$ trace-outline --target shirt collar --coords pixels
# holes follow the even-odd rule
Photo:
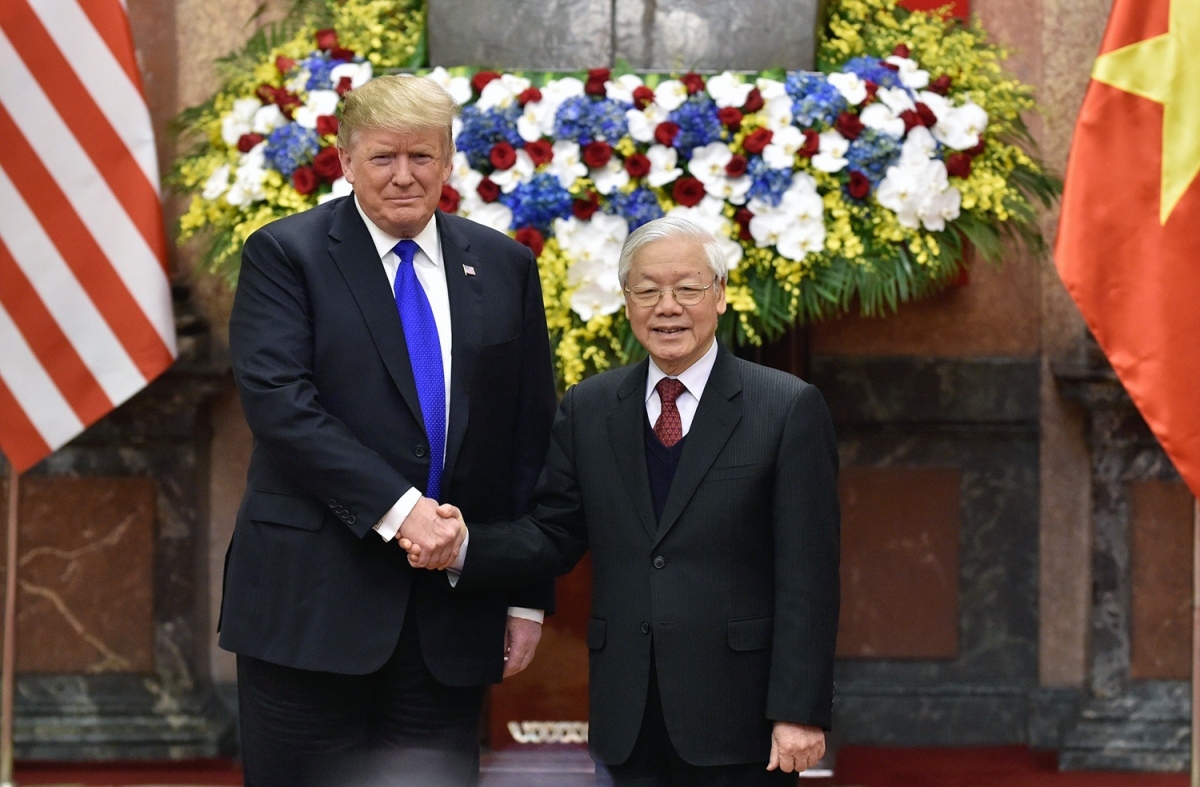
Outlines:
[[[384,258],[388,253],[392,252],[401,239],[390,235],[378,227],[365,213],[355,194],[354,203],[369,232],[380,259]],[[413,239],[424,253],[436,266],[441,267],[440,243],[437,228],[436,214]]]
[[[714,336],[708,350],[692,365],[676,376],[696,399],[700,400],[715,363],[717,352],[717,342]],[[645,397],[645,401],[649,400],[659,380],[669,376],[659,368],[651,357],[649,364]]]

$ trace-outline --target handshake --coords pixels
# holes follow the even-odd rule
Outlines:
[[[422,497],[404,521],[396,535],[396,541],[408,554],[408,561],[413,567],[434,570],[444,570],[454,564],[467,534],[467,528],[459,508],[449,504],[440,505],[432,499]]]

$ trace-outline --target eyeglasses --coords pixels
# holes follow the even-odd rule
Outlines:
[[[631,289],[627,287],[624,291],[633,303],[640,307],[652,307],[657,305],[665,293],[671,293],[676,302],[682,306],[693,306],[698,304],[705,298],[705,293],[715,285],[718,278],[714,276],[713,282],[706,286],[690,285],[683,285],[672,288],[656,288],[652,287]]]

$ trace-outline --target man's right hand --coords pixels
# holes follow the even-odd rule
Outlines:
[[[443,525],[457,528],[459,535],[454,548],[454,553],[445,565],[440,565],[432,563],[425,558],[425,549],[418,543],[403,536],[403,532],[397,534],[397,540],[402,548],[408,553],[410,566],[442,570],[447,567],[457,556],[460,547],[466,536],[467,528],[461,512],[456,506],[449,504],[442,504],[434,509],[435,515],[440,518],[439,522]],[[422,503],[427,499],[422,498]]]
[[[466,528],[461,519],[448,519],[438,515],[438,502],[423,496],[414,507],[397,532],[396,540],[409,554],[409,563],[415,567],[443,570],[453,562],[466,535]]]

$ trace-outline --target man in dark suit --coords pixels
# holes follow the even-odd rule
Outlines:
[[[246,417],[255,438],[245,495],[227,557],[220,645],[237,653],[246,785],[404,784],[469,786],[478,780],[478,731],[483,689],[526,666],[540,637],[540,616],[554,601],[550,581],[501,593],[451,589],[442,577],[413,570],[395,540],[402,537],[421,544],[434,564],[449,564],[463,538],[458,527],[435,516],[437,501],[452,501],[477,522],[522,515],[546,454],[556,397],[537,268],[531,251],[500,233],[435,210],[452,166],[454,101],[433,81],[388,75],[348,93],[337,142],[343,169],[355,195],[267,225],[247,239],[230,326],[231,361]]]
[[[590,546],[593,563],[592,608],[586,642],[590,650],[590,743],[594,756],[607,766],[616,785],[737,786],[790,783],[822,756],[832,707],[834,650],[839,606],[839,511],[836,486],[837,448],[829,412],[817,389],[788,374],[739,360],[715,340],[718,317],[725,311],[726,260],[711,235],[681,219],[668,218],[649,223],[628,236],[618,268],[632,330],[651,357],[642,363],[596,376],[569,390],[560,407],[531,516],[508,524],[470,521],[468,540],[452,569],[460,569],[456,591],[507,585],[515,577],[548,576],[568,571]],[[411,548],[410,562],[423,564],[423,550]]]

